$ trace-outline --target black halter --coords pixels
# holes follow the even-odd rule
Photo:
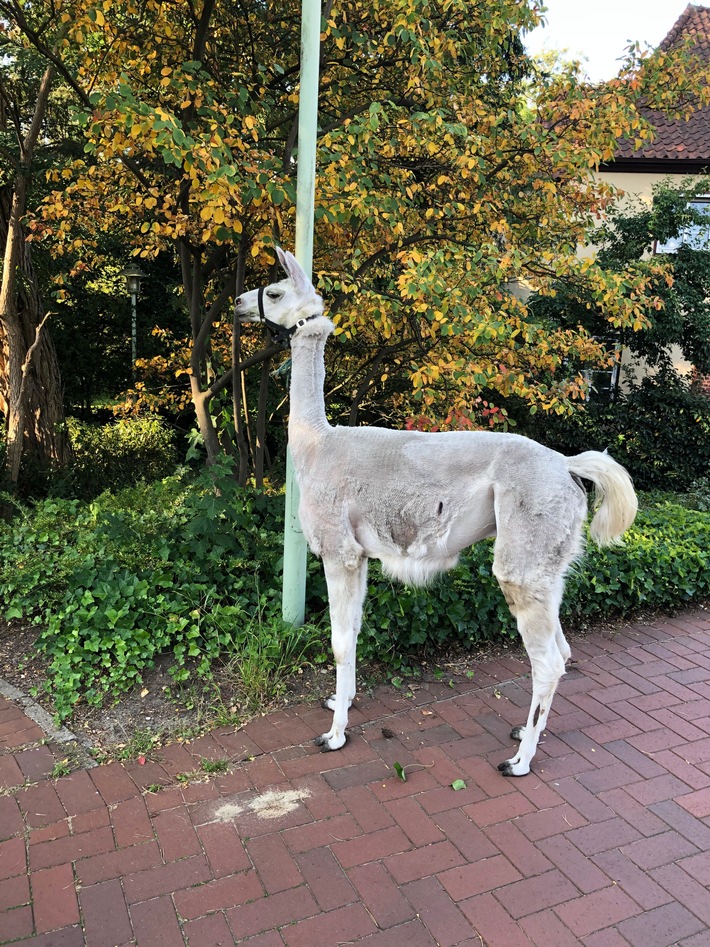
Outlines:
[[[300,319],[292,327],[284,327],[274,322],[266,317],[263,304],[263,296],[266,288],[259,288],[257,297],[259,318],[260,322],[264,324],[274,341],[282,345],[288,345],[295,332],[308,322],[318,317],[319,313]]]

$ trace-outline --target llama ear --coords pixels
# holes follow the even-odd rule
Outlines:
[[[277,246],[276,250],[281,266],[297,287],[304,289],[312,287],[312,283],[292,253],[283,250]]]

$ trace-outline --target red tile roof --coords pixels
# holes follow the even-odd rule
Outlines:
[[[655,128],[655,136],[652,142],[637,151],[630,141],[620,141],[615,161],[606,168],[618,170],[653,171],[696,173],[710,170],[710,106],[695,111],[688,120],[673,120],[654,110],[643,108],[643,114]],[[670,48],[683,37],[693,36],[693,51],[710,64],[710,7],[689,4],[660,45],[663,50]]]

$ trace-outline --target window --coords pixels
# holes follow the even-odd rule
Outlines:
[[[697,223],[691,224],[684,228],[677,237],[664,242],[656,242],[655,253],[675,253],[683,243],[695,250],[707,249],[710,242],[710,195],[702,195],[689,202],[689,207],[697,211],[707,219],[707,223]]]

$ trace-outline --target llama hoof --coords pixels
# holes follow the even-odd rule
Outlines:
[[[347,735],[344,734],[340,740],[328,733],[325,733],[315,738],[314,743],[321,748],[321,752],[328,752],[340,749],[347,742]]]
[[[502,775],[507,777],[516,776],[522,776],[527,774],[530,770],[529,764],[526,766],[515,758],[498,763],[498,769]]]
[[[525,726],[523,725],[513,727],[510,733],[510,738],[515,741],[520,742],[524,736],[525,730]]]

